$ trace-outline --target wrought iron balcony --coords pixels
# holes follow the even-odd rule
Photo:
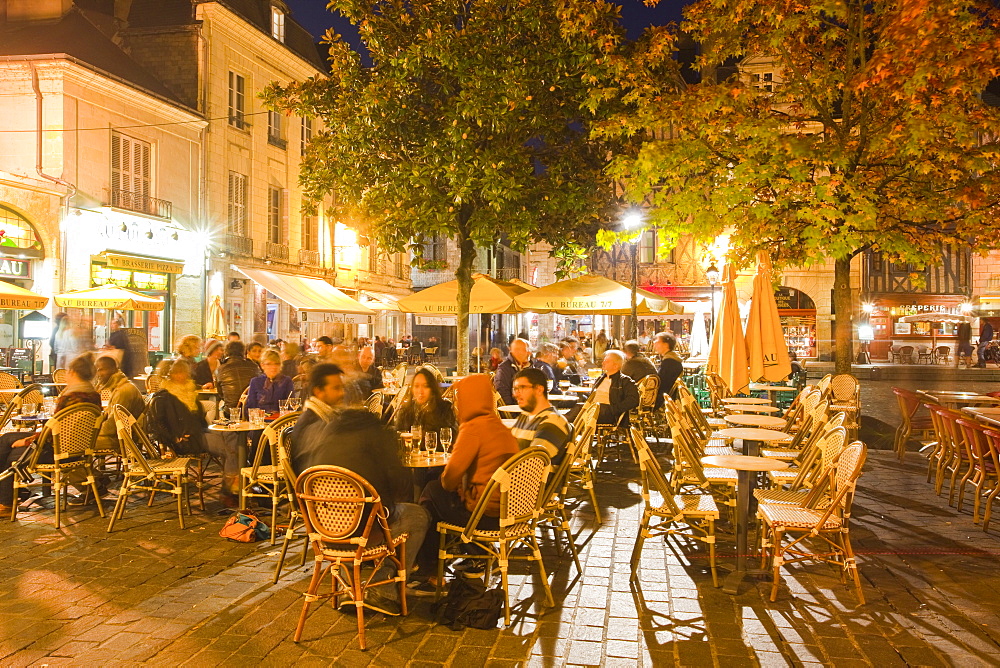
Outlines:
[[[232,234],[226,234],[225,239],[225,246],[229,252],[238,255],[253,256],[253,239],[245,236]]]
[[[523,280],[523,273],[521,267],[512,267],[508,268],[496,268],[493,273],[497,279],[507,281],[514,279]]]
[[[110,207],[131,211],[166,219],[170,219],[172,215],[172,202],[113,187],[110,191]]]
[[[285,244],[281,244],[268,241],[265,245],[265,258],[267,259],[287,262],[289,257],[289,247]]]
[[[268,143],[271,145],[283,150],[287,150],[287,140],[275,135],[268,133]]]
[[[299,264],[309,266],[320,266],[320,255],[318,251],[305,249],[299,249],[298,258]]]

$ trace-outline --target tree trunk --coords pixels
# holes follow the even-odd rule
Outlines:
[[[475,246],[468,229],[468,222],[472,212],[464,210],[460,212],[458,244],[460,255],[459,264],[456,271],[456,278],[458,282],[457,321],[457,373],[462,374],[467,373],[470,367],[469,334],[469,311],[471,292],[473,286],[472,269],[477,254]]]
[[[837,374],[851,374],[853,359],[853,309],[851,285],[851,256],[835,260],[833,301],[836,314],[834,328],[835,370]]]

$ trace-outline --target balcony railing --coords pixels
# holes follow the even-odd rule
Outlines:
[[[112,207],[145,214],[165,219],[170,219],[172,215],[172,202],[129,191],[113,188],[110,192],[110,206]]]
[[[498,268],[493,271],[496,279],[507,281],[514,279],[523,280],[523,273],[521,267],[513,267],[509,268]]]
[[[226,234],[225,239],[225,244],[228,251],[234,254],[248,256],[253,256],[253,239],[245,236],[232,234]]]
[[[286,150],[287,146],[287,140],[269,133],[268,136],[268,143],[271,145],[283,150]]]
[[[277,260],[287,262],[289,255],[289,249],[287,245],[268,241],[265,245],[265,259]]]
[[[299,249],[298,258],[299,264],[309,266],[320,266],[320,255],[318,251],[305,249]]]

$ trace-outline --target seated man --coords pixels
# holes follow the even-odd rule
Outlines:
[[[517,441],[520,450],[532,446],[541,446],[546,449],[552,460],[553,466],[558,466],[565,454],[565,447],[570,435],[570,426],[566,419],[550,404],[546,392],[546,377],[539,369],[532,368],[519,371],[513,382],[513,393],[518,405],[523,411],[516,420],[511,432]]]
[[[228,412],[233,419],[244,419],[235,413],[236,408],[243,393],[249,386],[251,380],[261,373],[258,365],[254,362],[245,358],[243,344],[239,341],[233,341],[227,344],[225,351],[225,359],[218,367],[215,374],[215,386],[218,390]]]
[[[559,357],[559,348],[554,344],[546,342],[539,344],[533,365],[536,368],[542,371],[548,382],[548,391],[556,394],[559,390],[556,378],[556,369]]]
[[[628,341],[623,348],[626,358],[625,366],[623,366],[622,373],[636,381],[641,379],[648,375],[656,375],[657,372],[651,361],[642,354],[640,344],[636,341]]]
[[[599,405],[598,424],[629,426],[628,412],[639,406],[639,395],[638,390],[633,380],[621,372],[625,359],[625,354],[617,350],[608,350],[604,356],[602,364],[603,373],[595,382],[592,394]]]
[[[313,369],[311,395],[306,402],[306,409],[295,426],[291,456],[293,468],[297,476],[308,468],[319,465],[331,465],[345,468],[361,476],[376,489],[388,514],[388,523],[393,536],[408,533],[405,566],[408,572],[415,562],[419,546],[423,543],[429,523],[428,512],[418,504],[398,502],[412,494],[412,483],[399,458],[398,436],[367,410],[351,408],[335,409],[344,397],[342,371],[334,364],[321,364]],[[387,615],[400,615],[398,588],[394,582],[367,590],[364,606]],[[388,560],[372,578],[380,581],[396,574]],[[373,546],[382,539],[381,531],[375,530],[370,534]]]
[[[657,395],[656,408],[661,408],[664,402],[663,395],[667,393],[674,397],[673,385],[683,372],[682,360],[674,351],[676,344],[676,339],[670,332],[659,332],[654,337],[653,346],[655,351],[661,358],[658,374],[660,381]]]
[[[570,336],[561,340],[560,345],[560,356],[553,368],[555,375],[556,384],[562,380],[567,380],[576,385],[581,385],[582,379],[577,360],[577,349],[579,342],[577,338]]]
[[[494,387],[501,397],[505,405],[512,405],[514,401],[512,390],[513,378],[517,372],[531,366],[529,342],[523,339],[516,338],[511,342],[508,356],[501,362],[496,371],[494,379]]]
[[[120,451],[114,414],[114,405],[122,405],[133,417],[138,418],[143,412],[145,408],[145,403],[141,394],[136,386],[119,369],[117,361],[109,356],[101,356],[96,361],[95,389],[100,393],[111,389],[111,393],[95,446],[97,451]]]

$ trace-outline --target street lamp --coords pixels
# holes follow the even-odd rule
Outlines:
[[[714,335],[715,315],[715,289],[719,279],[720,273],[717,267],[712,263],[706,270],[705,275],[711,287],[711,325],[709,333],[710,336]]]
[[[634,340],[638,338],[637,307],[637,296],[638,266],[637,251],[642,235],[641,231],[631,242],[631,319],[628,338]],[[627,231],[639,230],[643,223],[642,213],[635,208],[625,213],[622,219],[623,228]]]

